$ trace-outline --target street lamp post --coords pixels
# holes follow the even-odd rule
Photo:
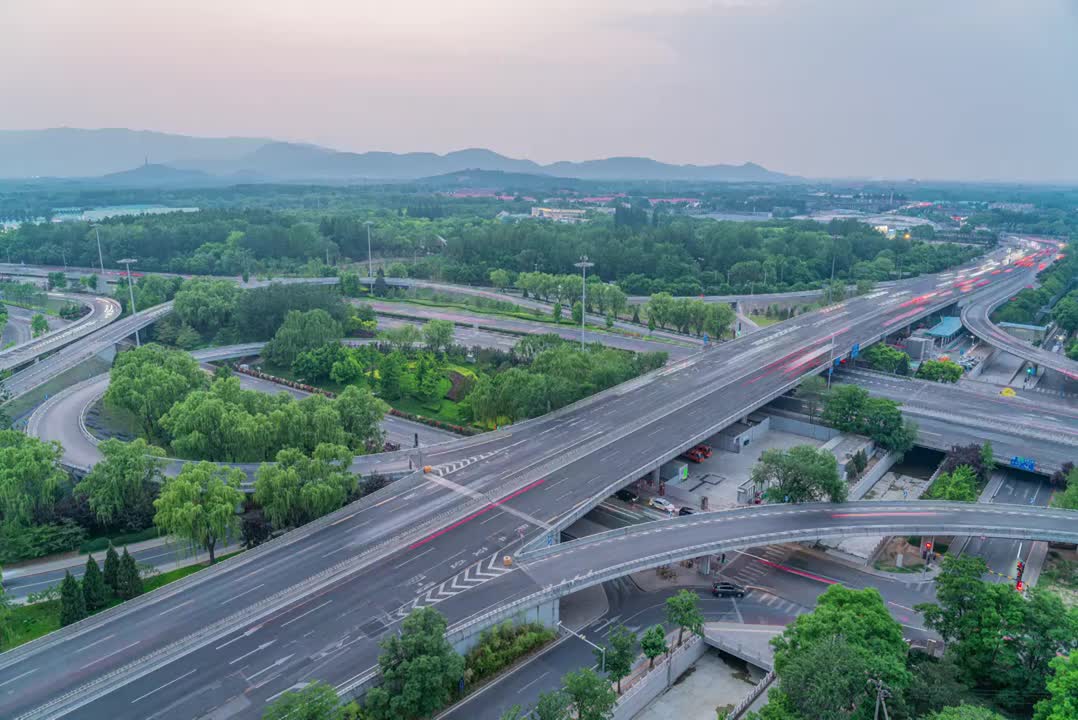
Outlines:
[[[368,252],[368,277],[373,277],[373,267],[371,245],[371,229],[372,221],[366,221],[365,224],[367,228]]]
[[[586,307],[586,271],[588,267],[593,267],[594,263],[588,261],[588,257],[584,255],[579,262],[573,265],[582,269],[582,303],[581,336],[581,349],[583,350],[585,346]]]
[[[95,232],[98,255],[99,255],[99,265],[102,276],[102,282],[105,281],[104,277],[103,256],[100,242],[99,229],[95,224]]]
[[[129,258],[119,259],[118,262],[124,264],[127,269],[127,282],[129,290],[129,296],[131,307],[131,314],[133,315],[137,312],[133,292],[133,284],[130,266],[133,263],[137,263],[137,259]],[[136,344],[139,348],[141,345],[138,328],[135,329]]]

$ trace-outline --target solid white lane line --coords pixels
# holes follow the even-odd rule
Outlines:
[[[394,566],[396,570],[411,562],[429,553],[434,551],[435,547],[431,547],[425,551],[416,555],[409,559],[395,566]]]
[[[93,642],[74,651],[74,653],[82,652],[82,651],[90,648],[108,640],[116,636],[115,634],[111,634],[97,641]]]
[[[282,624],[282,628],[316,611],[332,602],[332,600],[329,600],[296,617],[289,621]]]
[[[266,583],[262,583],[245,591],[231,597],[227,600],[234,600],[244,595],[254,591],[264,586]]]
[[[162,612],[157,614],[158,617],[165,614],[169,613],[178,608],[189,604],[195,602],[195,598],[178,604]]]
[[[139,644],[142,641],[137,641],[110,653],[100,657],[78,669],[81,670],[89,667],[110,657]]]
[[[35,670],[30,670],[14,677],[7,681],[0,683],[0,687],[11,683],[25,676],[35,672]]]
[[[532,681],[528,683],[523,686],[518,690],[518,694],[522,693],[524,690],[538,682],[551,673],[548,671],[537,677]]]
[[[484,524],[500,517],[504,514],[500,510],[494,513],[491,513],[489,517],[481,521],[480,524]]]
[[[133,700],[132,703],[133,704],[177,682],[198,671],[197,668],[183,675],[178,677],[151,691]]]
[[[229,662],[228,665],[233,665],[248,657],[273,645],[277,640],[271,640],[260,645],[254,649],[244,654]]]

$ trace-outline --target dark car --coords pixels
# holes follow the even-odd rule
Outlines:
[[[686,506],[687,507],[681,507],[678,513],[679,516],[683,516],[695,514],[695,510],[691,508]]]
[[[744,597],[746,591],[744,587],[731,582],[720,581],[713,583],[711,593],[716,597],[733,597],[740,598]]]
[[[621,489],[614,494],[616,498],[622,501],[630,504],[639,502],[639,496],[634,492],[628,489]]]

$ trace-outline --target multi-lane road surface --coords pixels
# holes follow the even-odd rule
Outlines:
[[[350,688],[375,664],[379,640],[411,606],[433,602],[455,623],[533,591],[536,585],[525,573],[500,568],[500,556],[514,553],[521,541],[569,523],[610,492],[741,417],[827,364],[832,345],[839,355],[856,343],[864,345],[954,301],[956,294],[936,278],[926,277],[901,289],[879,291],[726,343],[554,414],[475,439],[429,449],[424,459],[441,474],[408,477],[374,496],[197,577],[0,656],[0,688],[15,688],[0,697],[0,714],[43,718],[79,708],[85,717],[195,717],[214,710],[221,716],[257,716],[268,698],[304,679],[319,678]],[[932,523],[922,517],[830,521],[881,532],[880,524],[920,528],[970,519],[972,525],[993,520],[1020,521],[1024,532],[1053,534],[1069,517],[1025,509],[1019,518],[981,507],[970,517],[942,509]],[[579,570],[567,578],[592,570],[568,554],[555,560],[528,561],[528,569],[564,587],[569,557]],[[668,541],[682,552],[696,542],[677,531],[661,530],[642,545]],[[798,508],[766,508],[778,526],[789,529],[791,520],[828,521],[822,516],[778,515]],[[741,541],[760,544],[757,528]],[[759,528],[759,519],[744,518],[745,527]],[[616,557],[605,548],[592,559]],[[813,524],[805,532],[824,532]]]

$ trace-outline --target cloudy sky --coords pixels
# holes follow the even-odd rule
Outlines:
[[[542,162],[643,154],[672,163],[758,162],[770,168],[803,175],[1078,181],[1078,0],[469,0],[0,0],[0,128],[127,127],[212,136],[241,135],[307,141],[347,150],[436,151],[481,147]]]

